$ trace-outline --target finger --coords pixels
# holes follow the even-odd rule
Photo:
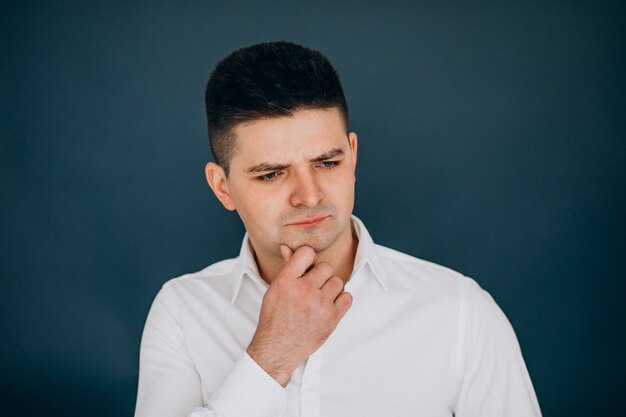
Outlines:
[[[343,292],[336,298],[335,302],[340,320],[344,316],[351,306],[353,301],[352,295],[347,292]]]
[[[311,247],[307,246],[302,246],[296,249],[296,250],[284,266],[282,273],[289,277],[298,278],[302,276],[310,265],[311,265],[315,262],[317,255]]]
[[[280,247],[281,254],[285,263],[287,263],[293,254],[293,251],[287,245],[281,244]]]
[[[333,269],[332,265],[327,262],[323,261],[316,264],[311,270],[306,272],[303,278],[306,278],[315,289],[321,289],[324,285],[333,275]]]
[[[323,298],[331,302],[334,302],[340,293],[341,294],[343,291],[344,286],[344,282],[339,276],[333,276],[327,280],[321,288],[320,290],[322,293]]]

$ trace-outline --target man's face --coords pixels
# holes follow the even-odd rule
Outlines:
[[[285,244],[294,250],[303,245],[307,245],[320,252],[332,247],[339,237],[351,232],[350,217],[354,203],[354,192],[357,139],[354,133],[347,134],[341,113],[335,108],[323,110],[299,110],[291,117],[268,118],[241,124],[236,127],[237,147],[230,165],[229,179],[224,179],[227,201],[220,199],[227,208],[236,209],[246,227],[256,252],[279,254],[279,244]]]

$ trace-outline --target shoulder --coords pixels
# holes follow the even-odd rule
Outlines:
[[[391,248],[376,244],[376,250],[386,274],[391,282],[397,282],[401,284],[418,286],[421,290],[427,287],[438,288],[443,291],[451,291],[456,294],[460,293],[462,286],[467,285],[465,281],[470,281],[475,284],[475,282],[461,273],[452,269],[433,262],[418,258]]]
[[[394,287],[403,293],[410,292],[432,304],[442,306],[446,311],[455,312],[461,337],[475,345],[477,341],[494,343],[503,339],[509,344],[515,344],[514,332],[506,316],[492,296],[473,279],[454,270],[432,262],[417,258],[401,252],[380,245],[376,245],[380,259],[390,282],[390,288]]]
[[[233,278],[237,272],[238,258],[232,258],[220,261],[210,265],[198,271],[192,273],[188,273],[171,279],[164,283],[158,294],[157,298],[182,301],[186,304],[197,298],[206,300],[208,298],[223,298],[227,299],[231,296],[235,282]]]
[[[457,305],[466,313],[470,310],[475,310],[479,313],[489,314],[499,309],[490,294],[479,285],[474,279],[448,267],[433,262],[418,258],[391,248],[376,244],[375,246],[384,272],[387,276],[391,286],[397,286],[402,290],[427,294],[432,298],[445,298]]]

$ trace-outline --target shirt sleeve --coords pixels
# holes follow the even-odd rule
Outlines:
[[[477,282],[465,278],[462,284],[459,333],[458,370],[459,387],[456,406],[454,411],[456,417],[540,417],[541,413],[538,402],[513,329],[507,318],[489,294],[478,286]]]
[[[203,397],[201,379],[186,344],[182,325],[178,311],[179,307],[175,292],[166,284],[157,295],[150,310],[144,329],[141,344],[138,392],[135,413],[135,417],[275,417],[283,414],[286,404],[286,391],[243,351],[241,356],[235,363],[220,385],[205,403]]]

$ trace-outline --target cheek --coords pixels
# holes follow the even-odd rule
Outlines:
[[[344,205],[351,204],[354,197],[354,177],[351,175],[346,175],[339,178],[333,178],[329,180],[326,184],[326,194],[331,197],[336,204],[340,204]]]
[[[260,225],[265,225],[272,223],[267,221],[279,216],[282,205],[282,196],[276,192],[271,192],[262,188],[257,187],[248,190],[243,194],[239,196],[240,215],[245,216],[247,221]]]

